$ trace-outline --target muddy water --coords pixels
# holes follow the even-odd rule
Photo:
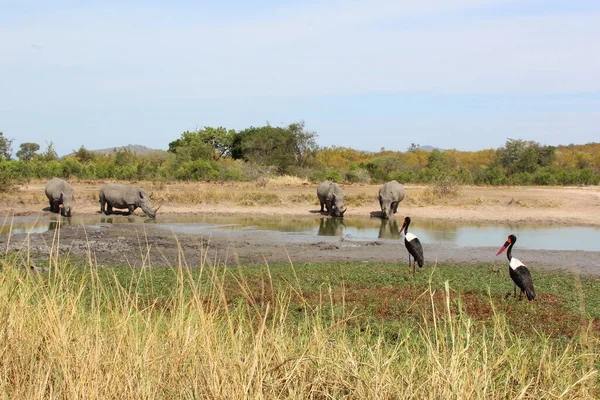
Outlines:
[[[365,219],[311,218],[272,218],[256,217],[181,215],[165,215],[152,219],[135,216],[84,216],[68,218],[44,215],[40,217],[7,217],[1,220],[0,235],[26,233],[34,234],[56,229],[60,226],[80,226],[99,227],[114,224],[143,223],[177,233],[198,234],[216,230],[224,230],[273,233],[278,232],[287,234],[287,239],[300,242],[309,241],[319,236],[339,237],[351,241],[360,241],[377,239],[388,240],[400,240],[398,232],[402,219],[382,220],[378,218]],[[424,244],[449,244],[466,247],[500,247],[508,235],[512,233],[518,237],[518,247],[523,249],[542,250],[569,250],[600,251],[600,228],[570,226],[555,226],[499,225],[427,221],[413,221],[410,229]]]

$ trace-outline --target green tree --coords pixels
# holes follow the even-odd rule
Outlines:
[[[82,163],[86,163],[94,161],[97,158],[95,153],[91,151],[86,149],[82,144],[79,149],[77,151],[73,151],[74,156]]]
[[[114,164],[117,166],[122,167],[136,162],[136,155],[127,147],[122,147],[124,148],[114,149]]]
[[[419,149],[420,145],[421,144],[411,143],[407,150],[409,152],[414,152]]]
[[[226,157],[230,152],[235,134],[235,130],[228,130],[223,127],[214,128],[212,127],[206,127],[195,131],[185,131],[180,138],[169,143],[169,152],[176,154],[183,161],[194,161],[200,159],[206,160],[207,159],[218,160],[223,157]]]
[[[509,175],[524,172],[529,173],[533,173],[540,167],[551,166],[555,159],[555,148],[552,146],[543,146],[536,142],[509,138],[504,147],[497,149],[500,162]]]
[[[314,164],[314,163],[319,147],[316,142],[317,135],[316,132],[307,132],[305,129],[305,125],[304,120],[290,124],[287,129],[293,137],[294,149],[294,153],[296,161],[296,165],[300,167],[308,167]]]
[[[313,132],[307,132],[303,121],[283,127],[275,127],[268,125],[258,128],[252,127],[240,132],[233,138],[231,154],[234,159],[242,159],[264,165],[276,167],[279,173],[291,173],[295,167],[305,168],[314,165],[316,161],[316,156],[319,149],[316,140],[317,134]]]
[[[4,136],[3,132],[0,132],[0,158],[7,160],[11,160],[13,138],[12,140]]]
[[[39,144],[31,142],[28,142],[20,144],[20,150],[15,155],[22,161],[28,162],[32,160],[36,154],[36,153],[40,148]]]
[[[54,144],[53,141],[49,141],[51,142],[46,142],[46,151],[43,152],[39,154],[36,154],[35,159],[48,162],[49,161],[54,161],[58,160],[58,156],[57,153],[54,148]]]
[[[439,171],[447,171],[450,167],[450,160],[446,157],[445,153],[437,149],[433,149],[429,154],[428,161],[428,168]]]

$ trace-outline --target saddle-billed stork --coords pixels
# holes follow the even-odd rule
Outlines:
[[[417,237],[413,234],[408,232],[408,228],[411,222],[411,218],[409,216],[405,216],[403,224],[401,228],[398,232],[404,239],[405,246],[409,253],[409,269],[411,265],[411,256],[414,258],[412,266],[413,268],[413,277],[415,272],[415,260],[421,269],[423,267],[424,261],[423,249],[421,243]]]
[[[512,249],[517,239],[515,235],[511,234],[508,237],[502,248],[498,251],[497,256],[501,254],[504,250],[508,248],[507,255],[509,262],[509,270],[510,276],[514,283],[514,295],[516,298],[516,288],[519,287],[521,291],[519,298],[522,298],[522,294],[525,293],[529,301],[534,300],[535,296],[534,287],[531,275],[526,266],[519,260],[512,257]]]

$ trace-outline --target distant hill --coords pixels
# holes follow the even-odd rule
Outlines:
[[[166,151],[161,149],[154,149],[141,145],[128,144],[130,145],[113,147],[101,149],[88,149],[88,151],[98,154],[112,154],[120,150],[128,150],[133,153],[137,155],[161,154],[166,153]],[[75,153],[71,153],[68,155],[72,155]]]
[[[421,150],[425,151],[430,152],[434,150],[444,151],[444,149],[443,149],[428,145],[422,145],[424,146],[419,146],[418,149]]]

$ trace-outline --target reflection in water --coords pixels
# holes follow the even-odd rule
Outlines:
[[[63,226],[67,226],[71,225],[71,218],[69,217],[62,217],[64,218],[58,217],[51,217],[50,221],[48,223],[48,229],[46,230],[50,231],[55,230]]]
[[[456,240],[461,226],[454,222],[430,220],[412,220],[410,227],[411,231],[417,230],[426,231],[427,234],[430,240],[436,242],[451,242]]]
[[[395,218],[389,219],[381,219],[381,224],[379,230],[378,238],[398,239],[400,236],[398,233],[399,228],[397,222]]]
[[[5,217],[0,229],[0,235],[41,233],[65,225],[98,227],[98,223],[107,224],[133,224],[152,223],[159,228],[180,233],[198,234],[210,230],[267,230],[294,234],[318,236],[343,237],[347,240],[371,240],[377,238],[384,240],[399,240],[398,230],[403,218],[398,216],[388,220],[376,218],[324,218],[280,217],[274,218],[207,215],[160,215],[155,219],[142,218],[137,216],[119,216],[84,215],[67,218],[54,215],[41,217],[35,216]],[[471,223],[458,223],[418,219],[411,224],[411,231],[418,236],[422,243],[451,243],[458,246],[485,246],[496,247],[499,240],[503,241],[511,233],[519,237],[519,248],[536,249],[600,251],[600,229],[592,227],[544,226]]]
[[[111,217],[113,216],[107,217],[104,216],[100,217],[100,223],[112,224],[129,223],[140,222],[144,222],[146,221],[142,221],[134,216],[123,216]]]
[[[318,236],[343,236],[343,230],[345,226],[343,218],[330,217],[332,218],[320,218],[320,222],[318,230]]]

